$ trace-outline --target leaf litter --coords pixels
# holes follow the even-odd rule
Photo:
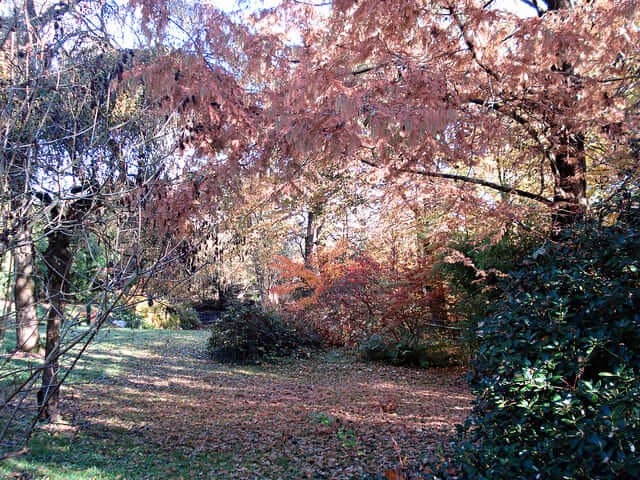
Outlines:
[[[409,478],[431,459],[447,451],[457,424],[462,423],[469,412],[472,399],[460,368],[420,370],[361,362],[344,352],[316,353],[307,358],[286,359],[278,363],[255,366],[233,366],[214,363],[204,355],[207,332],[182,332],[173,339],[169,332],[162,332],[167,341],[150,341],[153,331],[134,335],[112,334],[117,341],[97,342],[85,362],[91,362],[91,355],[109,357],[118,364],[117,373],[67,387],[66,408],[82,426],[82,435],[97,436],[129,435],[159,458],[182,456],[200,471],[198,477],[233,479],[279,479],[310,478],[345,479],[378,478],[379,472],[401,472]]]

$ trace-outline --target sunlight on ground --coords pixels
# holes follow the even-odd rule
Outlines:
[[[72,419],[78,430],[69,439],[53,432],[40,430],[32,442],[32,453],[6,462],[0,468],[0,475],[30,473],[30,478],[75,479],[195,478],[201,476],[209,478],[360,478],[363,474],[380,472],[399,463],[418,465],[442,447],[468,413],[471,398],[457,370],[415,370],[348,361],[338,352],[271,365],[243,367],[215,364],[203,355],[207,335],[206,331],[131,331],[122,329],[105,332],[80,364],[64,394],[65,418]],[[326,362],[327,357],[341,361]]]

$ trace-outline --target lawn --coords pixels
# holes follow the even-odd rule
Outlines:
[[[63,390],[65,417],[74,427],[60,432],[41,425],[30,443],[30,453],[0,463],[0,478],[49,479],[111,479],[217,478],[222,479],[377,478],[378,472],[404,465],[418,472],[423,461],[447,448],[448,440],[469,411],[471,397],[457,369],[415,370],[360,362],[341,351],[326,352],[261,366],[231,366],[214,363],[204,355],[207,331],[186,331],[105,329],[82,359]]]

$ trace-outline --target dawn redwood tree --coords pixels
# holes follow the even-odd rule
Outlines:
[[[151,70],[150,83],[166,94],[168,108],[180,108],[193,123],[187,140],[202,154],[208,154],[221,174],[237,175],[246,169],[300,170],[309,157],[319,165],[345,166],[358,161],[383,172],[386,178],[420,178],[436,198],[460,197],[460,219],[478,207],[519,220],[520,213],[542,205],[559,229],[584,215],[591,192],[603,195],[634,178],[638,166],[631,147],[638,130],[638,116],[629,97],[638,84],[639,6],[634,0],[556,1],[525,0],[501,3],[472,0],[449,2],[395,0],[386,2],[345,0],[321,3],[286,1],[272,9],[226,14],[211,7],[196,6],[198,21],[189,23],[189,34],[171,38],[172,46],[180,39],[183,45]],[[156,40],[169,37],[177,20],[165,2],[139,0],[147,27],[154,23]],[[496,166],[499,159],[509,157],[506,174]]]
[[[463,183],[471,183],[551,206],[556,226],[571,223],[587,210],[587,166],[615,175],[631,158],[628,146],[636,124],[628,97],[639,79],[634,69],[638,53],[637,2],[571,2],[535,3],[538,15],[525,18],[494,8],[491,2],[337,2],[323,30],[309,26],[294,79],[308,85],[304,105],[294,87],[290,102],[281,111],[298,104],[307,108],[299,116],[285,115],[292,126],[304,124],[304,129],[324,136],[323,148],[335,155],[346,154],[377,167]],[[519,175],[518,184],[511,185],[473,175],[485,163],[503,155],[507,149],[519,150],[512,167]],[[299,138],[289,132],[286,147],[292,153]],[[534,191],[532,180],[539,178]],[[310,100],[318,107],[309,109]]]

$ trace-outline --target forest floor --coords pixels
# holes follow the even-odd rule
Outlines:
[[[30,453],[0,463],[0,478],[47,479],[195,479],[200,478],[241,479],[375,479],[386,470],[404,466],[417,473],[425,462],[447,449],[457,423],[462,423],[470,408],[471,398],[460,369],[416,370],[359,362],[340,350],[259,366],[231,366],[214,363],[203,354],[208,332],[112,329],[102,332],[78,366],[63,391],[65,417],[73,427],[62,431],[40,426],[30,443]]]

